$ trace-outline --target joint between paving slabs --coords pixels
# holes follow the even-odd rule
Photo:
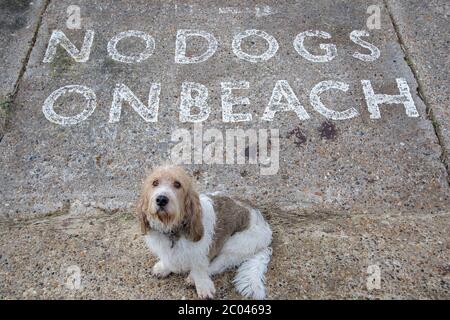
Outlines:
[[[9,94],[8,99],[8,108],[7,113],[5,117],[4,131],[6,131],[9,125],[10,116],[11,112],[11,108],[13,108],[16,96],[17,96],[22,78],[26,71],[32,51],[35,45],[45,12],[46,12],[51,0],[45,0],[43,7],[40,13],[39,13],[35,29],[26,54],[24,59],[23,59],[21,68],[18,75],[16,82],[15,81],[13,92]],[[0,142],[3,140],[4,132],[0,134]]]
[[[388,2],[388,0],[384,0],[384,4],[389,16],[391,22],[396,33],[397,38],[404,56],[405,61],[409,67],[417,83],[417,94],[424,104],[426,108],[427,119],[431,121],[436,136],[439,144],[441,148],[441,154],[440,159],[446,171],[447,175],[447,183],[450,188],[450,165],[448,157],[449,153],[445,145],[440,125],[434,114],[431,106],[428,102],[416,69],[414,65],[414,61],[411,59],[407,49],[404,42],[402,35],[390,9]]]

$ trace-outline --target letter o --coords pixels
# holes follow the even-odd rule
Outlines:
[[[153,38],[146,33],[141,31],[130,30],[128,31],[122,32],[116,35],[108,42],[107,49],[109,56],[113,59],[120,62],[133,64],[141,62],[149,58],[153,54],[155,47],[155,42]],[[146,47],[143,52],[133,55],[124,55],[118,52],[117,47],[118,42],[128,37],[134,37],[141,38],[145,43]]]
[[[45,101],[42,110],[45,116],[50,122],[64,126],[73,125],[77,124],[87,119],[94,111],[96,107],[96,96],[94,92],[89,88],[84,86],[76,85],[69,85],[58,89],[51,94]],[[56,100],[66,93],[78,93],[84,96],[87,101],[87,107],[80,113],[74,116],[67,117],[57,114],[54,110],[54,104]]]
[[[254,29],[250,29],[252,30],[247,30],[240,33],[234,36],[232,43],[232,48],[233,52],[238,58],[254,63],[260,62],[268,60],[274,56],[278,50],[279,46],[277,41],[274,37],[263,31]],[[269,48],[263,54],[259,55],[253,55],[243,52],[241,48],[241,44],[243,39],[250,36],[257,36],[263,38],[269,44]]]

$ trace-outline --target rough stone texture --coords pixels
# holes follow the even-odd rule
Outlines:
[[[370,41],[381,49],[381,57],[376,63],[363,63],[351,57],[353,52],[363,50],[349,40],[350,30],[365,29],[367,8],[373,1],[326,1],[254,2],[228,1],[225,9],[220,1],[173,2],[169,1],[61,1],[50,1],[14,104],[10,126],[0,145],[0,299],[21,298],[196,298],[195,290],[186,286],[183,275],[157,281],[149,275],[155,260],[146,249],[131,212],[145,168],[167,160],[172,146],[171,134],[175,128],[193,128],[178,121],[181,82],[197,81],[208,86],[212,113],[203,128],[281,128],[280,173],[274,176],[260,176],[258,167],[247,165],[190,165],[200,190],[221,191],[250,202],[261,209],[274,230],[273,255],[267,276],[268,298],[399,298],[450,299],[449,189],[446,170],[440,158],[442,151],[422,99],[417,95],[417,83],[410,68],[416,71],[425,100],[432,109],[447,142],[448,74],[448,54],[435,29],[448,28],[439,17],[445,7],[435,0],[428,4],[411,1],[407,4],[387,1],[409,56],[405,58],[387,10],[382,11],[382,29],[370,31]],[[89,119],[78,125],[64,128],[51,123],[42,114],[42,104],[52,91],[69,84],[83,84],[95,90],[98,101],[97,109]],[[147,125],[129,106],[125,106],[119,124],[108,124],[108,117],[115,83],[125,83],[145,102],[151,82],[162,82],[159,123]],[[146,31],[156,39],[156,51],[150,59],[138,65],[126,65],[112,61],[106,53],[107,41],[117,33],[130,29]],[[176,29],[195,28],[213,33],[219,41],[219,50],[206,63],[181,67],[173,62]],[[396,94],[395,78],[406,77],[421,118],[407,118],[403,106],[381,106],[381,120],[370,120],[360,84],[361,79],[370,79],[378,93]],[[231,51],[232,35],[251,28],[264,30],[276,38],[280,46],[277,56],[266,62],[254,65],[236,58]],[[246,92],[252,105],[234,109],[253,113],[253,122],[243,125],[226,125],[221,122],[220,81],[248,80],[252,88]],[[331,33],[339,56],[329,64],[313,64],[298,56],[291,44],[297,33],[317,28]],[[276,80],[287,79],[312,119],[300,122],[293,113],[279,116],[270,125],[260,120]],[[41,63],[53,29],[62,29],[78,46],[87,28],[96,32],[90,60],[86,63],[75,63],[61,49],[52,64]],[[311,107],[308,93],[317,82],[328,79],[344,81],[351,87],[349,92],[323,95],[324,103],[341,111],[353,105],[361,115],[353,120],[328,122]],[[239,298],[231,284],[233,271],[215,278],[218,298]],[[76,4],[82,8],[83,30],[66,30],[66,6]],[[82,273],[82,291],[65,288],[69,266],[78,266]],[[381,270],[381,290],[367,290],[367,267],[376,264]],[[70,116],[82,110],[82,102],[71,96],[56,107],[59,112]],[[21,60],[15,60],[1,66],[17,68],[7,72],[7,78],[17,79]],[[265,46],[257,40],[244,46],[252,52],[261,52]],[[140,47],[130,41],[120,49],[138,52]],[[201,51],[201,44],[195,42],[189,52]],[[318,41],[311,40],[310,47],[317,49]],[[426,44],[423,40],[436,37],[436,41]]]
[[[268,299],[324,299],[329,298],[344,299],[450,299],[450,266],[449,262],[450,238],[450,215],[364,215],[321,217],[315,219],[287,216],[282,212],[274,212],[266,215],[274,228],[273,256],[267,275],[267,287]],[[165,279],[155,279],[150,274],[151,268],[156,261],[146,249],[137,224],[131,215],[117,214],[104,214],[92,210],[81,215],[71,214],[16,223],[9,221],[0,224],[0,299],[57,299],[87,299],[196,299],[195,289],[185,284],[183,275],[172,275]],[[236,272],[230,271],[214,278],[218,299],[239,299],[231,282]],[[381,288],[369,291],[367,287],[367,267],[376,264],[381,270]],[[81,290],[73,290],[66,287],[71,265],[81,269]]]
[[[27,0],[4,0],[0,2],[0,100],[0,140],[3,135],[6,118],[11,107],[11,95],[15,92],[15,87],[25,59],[29,50],[36,28],[40,15],[45,4],[45,0],[37,0],[33,1]]]
[[[441,151],[431,123],[427,118],[425,106],[416,94],[416,81],[404,57],[388,14],[383,12],[383,29],[371,31],[370,41],[381,49],[382,57],[372,64],[352,58],[353,53],[363,49],[350,41],[349,34],[352,30],[365,28],[368,2],[339,1],[291,2],[285,4],[267,3],[269,10],[232,1],[227,5],[233,9],[220,10],[219,2],[192,1],[188,3],[135,1],[132,6],[126,1],[51,1],[46,13],[16,102],[11,129],[5,136],[0,146],[3,170],[0,174],[0,192],[3,217],[46,213],[63,210],[76,200],[109,210],[132,208],[144,170],[152,165],[168,160],[172,146],[171,135],[175,128],[193,128],[178,121],[180,87],[183,81],[194,81],[207,85],[212,113],[203,128],[281,128],[280,172],[273,176],[259,176],[259,167],[250,165],[202,165],[190,166],[196,173],[202,190],[220,190],[258,202],[264,206],[276,205],[285,209],[306,212],[442,212],[447,210],[450,201],[445,169],[439,158]],[[69,84],[82,84],[94,89],[97,95],[98,107],[88,120],[70,127],[62,127],[49,122],[40,110],[44,101],[54,90]],[[151,82],[162,82],[159,123],[147,124],[128,106],[124,107],[120,123],[108,124],[113,89],[117,83],[125,83],[145,102]],[[215,55],[203,64],[178,65],[173,62],[176,29],[197,28],[213,33],[219,41],[219,48]],[[135,65],[113,62],[106,52],[107,42],[119,32],[132,29],[148,32],[156,39],[156,51],[150,59]],[[398,94],[395,78],[406,78],[413,94],[421,118],[407,118],[403,106],[381,106],[382,120],[370,120],[359,80],[370,79],[378,93]],[[262,29],[275,37],[281,47],[275,57],[263,63],[254,64],[240,60],[231,51],[232,35],[250,28]],[[338,49],[338,57],[330,63],[312,63],[300,57],[293,48],[292,41],[298,33],[315,28],[330,32]],[[253,115],[253,122],[226,125],[221,121],[220,82],[244,79],[250,82],[251,89],[241,93],[249,95],[251,106],[235,107],[236,111],[250,111]],[[319,82],[328,78],[350,83],[351,91],[323,94],[323,102],[340,110],[355,106],[361,115],[351,120],[329,123],[309,105],[309,90]],[[310,120],[300,122],[294,112],[280,114],[269,124],[260,119],[276,82],[282,78],[288,81],[311,116]],[[90,59],[87,63],[76,63],[61,49],[52,63],[45,65],[42,61],[52,29],[61,29],[79,46],[87,28],[96,32]],[[66,30],[65,9],[70,3],[82,6],[83,30]],[[58,112],[67,115],[79,113],[84,106],[76,95],[57,106]],[[252,52],[263,52],[265,44],[257,39],[244,45]],[[121,50],[139,50],[137,42],[130,41]],[[201,50],[201,43],[194,43],[191,53]],[[292,131],[299,130],[306,139],[299,139]],[[311,39],[311,50],[317,50],[317,42]]]
[[[398,27],[411,64],[416,71],[420,85],[428,105],[431,109],[440,133],[442,141],[445,145],[444,156],[448,167],[449,163],[448,152],[450,148],[450,93],[449,89],[450,77],[449,73],[450,63],[449,43],[450,25],[450,1],[442,0],[421,1],[417,0],[400,1],[388,0],[387,2],[395,23]]]

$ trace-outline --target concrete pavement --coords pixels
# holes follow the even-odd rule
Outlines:
[[[419,1],[323,1],[251,2],[187,1],[62,1],[35,2],[27,12],[36,26],[26,31],[19,24],[13,34],[21,34],[16,46],[24,53],[31,40],[32,49],[23,66],[15,56],[15,47],[0,52],[7,63],[5,92],[14,93],[8,116],[8,125],[0,144],[1,157],[0,188],[1,298],[193,298],[193,291],[185,286],[180,276],[172,280],[154,280],[146,275],[153,262],[138,235],[131,214],[145,170],[153,165],[172,160],[181,134],[204,152],[211,132],[226,140],[231,130],[241,129],[256,133],[257,163],[236,164],[237,158],[227,164],[225,145],[220,147],[216,165],[192,152],[188,167],[201,191],[219,191],[249,201],[261,208],[275,230],[273,261],[268,276],[269,298],[449,298],[449,247],[448,224],[450,193],[448,173],[448,39],[448,4],[438,0],[425,4]],[[229,273],[216,279],[220,298],[234,298]],[[66,281],[72,266],[79,267],[84,285],[81,290],[67,288]],[[80,7],[80,29],[73,28],[73,11],[68,21],[68,6]],[[380,270],[382,287],[374,289],[366,284]],[[269,166],[260,154],[266,141],[272,161]],[[368,20],[379,19],[379,27],[369,28]],[[244,159],[251,160],[252,146],[246,147]],[[270,165],[278,169],[270,174],[262,174]],[[3,29],[2,44],[10,35]],[[380,10],[368,11],[371,4]]]

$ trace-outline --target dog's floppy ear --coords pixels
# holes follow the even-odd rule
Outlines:
[[[146,235],[150,230],[149,223],[146,216],[145,212],[148,208],[148,197],[147,195],[143,193],[140,197],[137,204],[136,211],[136,215],[140,224],[140,227],[142,235]]]
[[[202,221],[202,214],[199,196],[197,192],[191,186],[188,191],[185,200],[185,205],[186,237],[190,240],[195,242],[199,241],[202,237],[204,231]]]

